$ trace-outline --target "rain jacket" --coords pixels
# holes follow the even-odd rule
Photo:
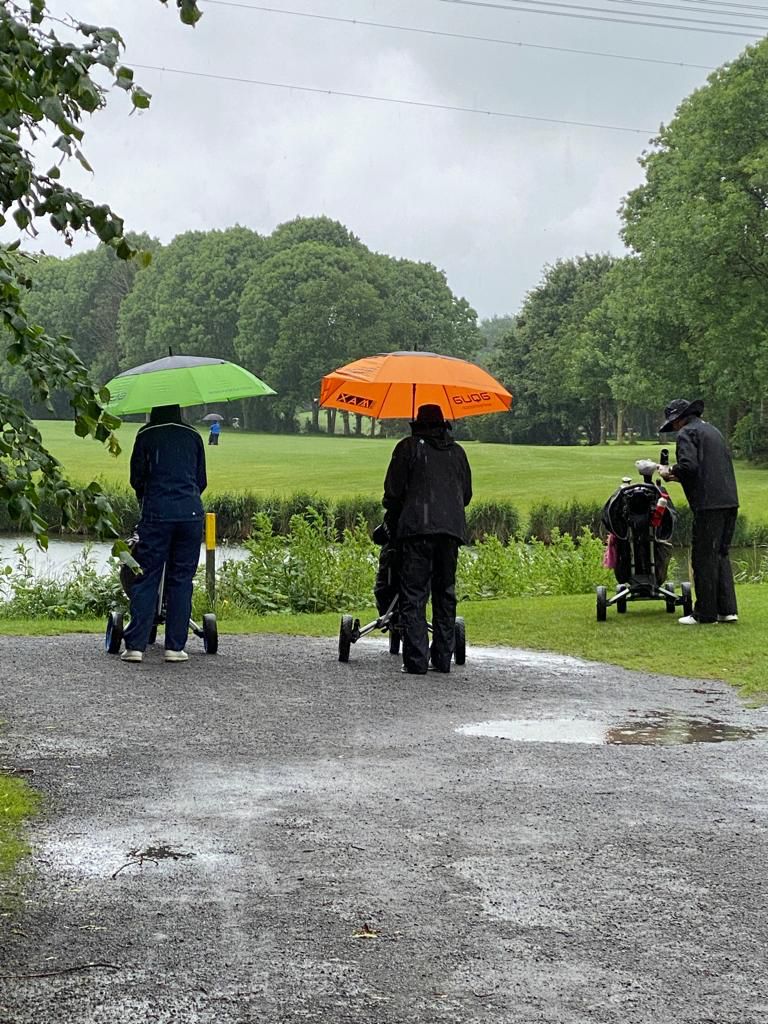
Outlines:
[[[202,521],[204,515],[201,494],[207,486],[204,445],[201,436],[194,428],[182,423],[172,422],[143,426],[137,434],[130,462],[130,482],[142,508],[142,521],[162,520],[171,522]]]
[[[694,511],[699,511],[739,507],[739,502],[733,464],[723,436],[714,426],[698,417],[693,417],[677,434],[676,463],[671,470],[681,484],[689,504]]]
[[[386,510],[385,519],[392,535],[399,541],[410,537],[441,534],[453,537],[466,544],[466,524],[465,509],[472,497],[471,472],[464,449],[452,440],[446,427],[414,425],[413,436],[401,440],[394,449],[385,480],[383,503]]]

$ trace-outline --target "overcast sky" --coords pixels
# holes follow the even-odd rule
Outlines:
[[[617,211],[623,196],[643,179],[637,158],[661,123],[669,121],[681,100],[706,80],[707,70],[452,38],[247,9],[255,0],[201,4],[205,16],[193,31],[156,0],[51,0],[51,10],[119,28],[126,42],[125,63],[403,100],[637,129],[637,133],[426,108],[140,69],[135,78],[154,96],[149,112],[130,116],[127,97],[115,90],[108,108],[87,121],[84,150],[94,169],[93,177],[72,166],[66,179],[92,197],[110,203],[132,230],[144,230],[166,242],[185,230],[223,228],[239,223],[265,234],[292,217],[323,214],[342,221],[373,250],[432,263],[446,272],[450,286],[484,317],[517,311],[526,292],[540,281],[545,264],[588,252],[622,252]],[[674,17],[686,0],[624,3],[614,0],[566,0],[558,7],[517,0],[536,13],[430,0],[263,0],[270,8],[571,49],[597,51],[714,67],[735,57],[750,41],[749,35],[710,34],[548,15],[543,11],[603,8],[608,18],[623,10],[639,21],[650,13]],[[747,20],[705,0],[687,0],[698,18],[735,23]],[[45,230],[37,244],[59,256],[67,251]]]

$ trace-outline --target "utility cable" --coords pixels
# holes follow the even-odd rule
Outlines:
[[[210,5],[285,15],[322,21],[383,29],[452,39],[465,40],[595,57],[688,68],[710,71],[716,69],[712,66],[655,58],[538,44],[508,39],[474,35],[364,20],[344,18],[307,12],[282,9],[259,5],[236,2],[232,0],[199,0]]]
[[[755,5],[735,3],[730,0],[679,0],[685,7],[695,13],[703,13],[708,14],[719,13],[708,9],[712,7],[727,9],[722,13],[731,13],[738,15],[749,12],[750,16],[768,16],[768,8]],[[610,2],[617,3],[625,2],[623,0],[610,0]],[[682,9],[678,5],[674,5],[676,9]]]
[[[630,6],[649,7],[667,10],[681,10],[693,14],[707,14],[720,13],[693,7],[686,7],[658,2],[654,0],[610,0],[610,2]],[[766,13],[754,13],[727,11],[722,13],[758,19],[766,19]],[[687,18],[680,18],[661,15],[649,14],[645,16],[668,20],[690,20]],[[725,25],[732,28],[732,22],[700,22],[690,19],[699,24],[708,24]],[[556,6],[571,6],[565,4]],[[616,13],[624,13],[617,10]]]
[[[253,85],[270,88],[324,95],[330,95],[376,102],[452,112],[457,112],[503,119],[511,119],[639,134],[649,137],[655,134],[654,130],[531,115],[422,101],[381,96],[246,78],[135,63],[131,61],[131,66],[135,68],[211,80]]]
[[[593,14],[575,13],[496,3],[485,0],[437,0],[437,2],[479,8],[499,10],[511,13],[529,13],[572,18],[573,19],[599,21],[617,24],[669,29],[718,35],[758,37],[764,35],[752,26],[733,26],[747,28],[749,32],[736,32],[720,29],[668,24],[661,25],[657,23],[626,18],[600,16]],[[577,5],[568,5],[575,10],[599,11],[604,9],[587,7],[577,7]],[[544,2],[544,0],[525,0],[529,3]]]

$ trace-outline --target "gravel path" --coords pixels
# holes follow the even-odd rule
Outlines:
[[[34,769],[33,782],[45,793],[45,812],[33,825],[34,871],[17,914],[0,918],[0,1019],[1,1024],[277,1024],[289,1021],[382,1024],[518,1022],[656,1024],[764,1024],[768,1017],[765,965],[768,942],[767,734],[736,742],[653,745],[599,743],[609,727],[618,740],[627,722],[654,723],[658,712],[745,727],[768,726],[768,711],[746,709],[725,685],[641,674],[556,656],[469,649],[467,666],[448,675],[405,676],[380,642],[358,643],[347,666],[336,662],[334,641],[273,637],[223,637],[220,655],[207,658],[196,641],[187,665],[164,665],[157,649],[138,667],[106,656],[92,635],[48,639],[0,638],[0,764]],[[555,734],[588,742],[519,742],[456,731],[475,722],[548,719]]]

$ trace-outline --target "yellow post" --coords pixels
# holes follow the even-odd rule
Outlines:
[[[206,588],[209,601],[212,607],[215,603],[215,580],[216,558],[216,513],[206,513],[205,524],[206,566]]]

